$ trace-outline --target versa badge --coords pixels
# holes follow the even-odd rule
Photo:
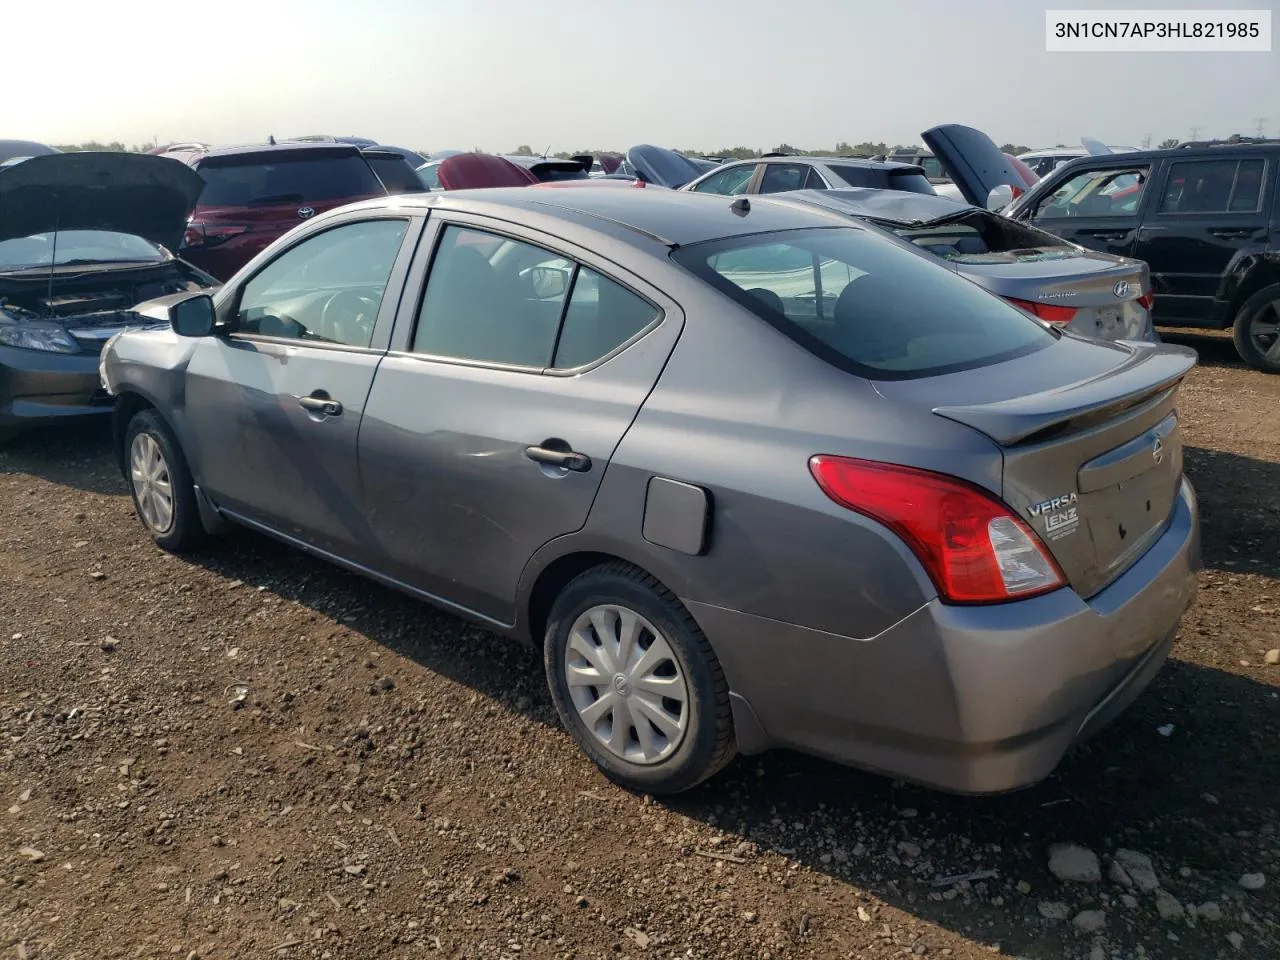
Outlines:
[[[1077,494],[1072,492],[1033,505],[1029,511],[1031,518],[1043,517],[1045,534],[1051,540],[1055,540],[1074,532],[1078,525]]]

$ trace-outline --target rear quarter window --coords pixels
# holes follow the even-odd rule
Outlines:
[[[206,159],[196,169],[206,183],[200,198],[201,206],[247,206],[324,201],[378,195],[386,192],[368,164],[358,155],[297,158],[275,156],[265,160],[247,154],[242,156]]]
[[[864,230],[852,227],[790,231],[695,244],[673,251],[672,259],[812,352],[839,367],[873,379],[902,379],[935,375],[997,363],[1048,347],[1058,336],[1038,322],[947,269]]]

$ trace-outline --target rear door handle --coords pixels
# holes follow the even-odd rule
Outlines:
[[[343,407],[341,403],[326,397],[312,395],[295,398],[299,405],[309,412],[319,413],[328,416],[333,417],[341,415],[343,411]]]
[[[1122,240],[1129,236],[1130,231],[1085,230],[1080,232],[1085,235],[1107,240]]]
[[[1255,231],[1245,228],[1222,228],[1220,229],[1210,229],[1209,232],[1213,236],[1221,238],[1245,238],[1250,236]]]
[[[525,455],[534,462],[575,472],[586,472],[590,470],[592,464],[590,458],[583,454],[568,450],[563,450],[545,446],[528,446],[525,451]]]

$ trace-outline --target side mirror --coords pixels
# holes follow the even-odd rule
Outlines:
[[[535,297],[539,299],[550,299],[562,296],[567,289],[568,279],[566,271],[555,267],[539,266],[531,268],[531,279]]]
[[[178,335],[186,337],[209,337],[213,332],[216,321],[216,316],[212,298],[206,294],[198,294],[170,305],[168,312],[170,326]]]
[[[988,196],[986,205],[988,210],[995,211],[1001,210],[1008,205],[1014,200],[1015,196],[1012,186],[1005,184],[1000,184],[993,188],[990,192]]]

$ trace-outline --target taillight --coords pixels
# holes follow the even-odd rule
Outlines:
[[[206,247],[215,246],[233,237],[243,234],[249,230],[248,224],[212,224],[190,221],[185,230],[182,248],[188,248],[201,246]]]
[[[980,488],[957,478],[916,468],[829,455],[812,456],[809,470],[826,495],[837,503],[880,522],[904,540],[925,567],[944,602],[962,604],[996,603],[1034,596],[1063,587],[1066,581],[1059,567],[1034,532],[1003,503]]]
[[[1068,325],[1074,318],[1078,308],[1022,300],[1006,296],[1007,301],[1036,316],[1043,321],[1057,325]]]
[[[1143,308],[1149,312],[1152,311],[1154,303],[1154,295],[1151,291],[1138,297],[1137,301]]]

